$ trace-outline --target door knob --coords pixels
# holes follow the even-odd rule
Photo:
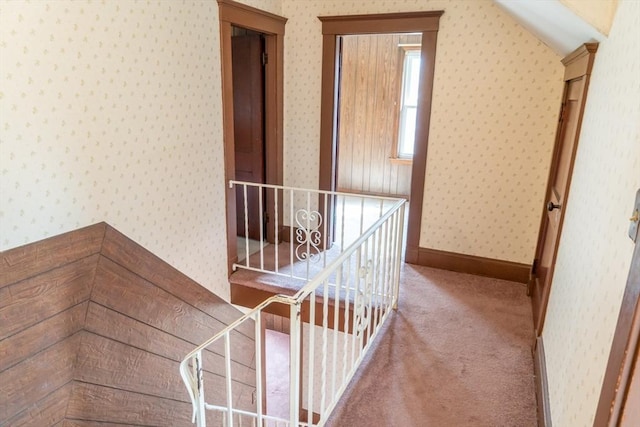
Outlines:
[[[559,204],[554,204],[554,203],[550,201],[547,206],[547,210],[550,212],[554,210],[555,209],[560,209],[561,207],[561,205]]]

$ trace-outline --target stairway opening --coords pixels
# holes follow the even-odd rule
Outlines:
[[[270,329],[265,329],[265,351],[266,355],[265,359],[266,371],[266,402],[267,414],[278,418],[287,419],[289,414],[289,334]]]

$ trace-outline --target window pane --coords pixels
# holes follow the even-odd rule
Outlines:
[[[406,107],[402,115],[401,126],[401,135],[399,143],[399,150],[398,157],[409,158],[413,157],[415,134],[417,109],[414,107]]]
[[[405,50],[403,69],[401,107],[399,124],[398,147],[397,156],[401,158],[413,158],[415,135],[418,93],[420,74],[420,50]]]
[[[417,102],[419,82],[420,72],[420,55],[419,51],[411,51],[406,54],[405,62],[404,91],[404,104],[410,106],[416,106]]]

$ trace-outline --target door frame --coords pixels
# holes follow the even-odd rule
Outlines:
[[[422,33],[421,57],[430,59],[421,63],[418,115],[420,119],[416,126],[416,136],[411,176],[410,197],[411,202],[409,207],[405,258],[408,263],[417,263],[418,257],[427,156],[435,64],[436,49],[439,20],[444,11],[428,11],[422,12],[336,16],[321,16],[323,40],[320,144],[319,171],[319,189],[324,190],[336,191],[337,157],[337,132],[338,96],[336,83],[338,51],[337,36],[388,33]],[[332,206],[327,206],[328,216],[332,215]]]
[[[640,240],[637,232],[635,246],[621,306],[614,335],[607,366],[604,377],[594,422],[594,426],[617,426],[620,420],[630,384],[630,378],[635,358],[640,350]],[[636,370],[640,369],[639,365],[635,366]]]
[[[586,43],[562,59],[565,70],[563,79],[564,85],[561,108],[560,110],[553,151],[544,199],[534,260],[531,268],[528,293],[531,297],[532,311],[536,336],[541,336],[546,314],[546,311],[553,279],[558,248],[562,234],[563,224],[571,185],[574,162],[580,136],[582,120],[587,98],[589,83],[598,43]],[[563,120],[563,111],[569,83],[578,78],[584,78],[583,92],[576,126],[575,142],[570,160],[563,205],[559,212],[558,233],[553,251],[550,268],[548,273],[550,285],[543,289],[539,301],[534,289],[536,277],[535,270],[541,256],[545,241],[547,214],[546,202],[550,200],[553,185],[552,181],[558,167],[561,146],[564,135],[564,129],[560,124]]]
[[[223,127],[226,202],[227,244],[228,274],[233,272],[232,266],[237,260],[236,223],[236,192],[226,184],[235,177],[234,130],[232,63],[232,48],[231,44],[232,26],[243,27],[263,34],[265,38],[265,48],[268,59],[265,68],[265,109],[264,113],[265,137],[265,183],[279,185],[283,184],[283,99],[284,37],[286,18],[229,0],[218,0],[220,28]],[[275,230],[271,227],[267,227],[267,240],[273,240]],[[273,205],[267,202],[268,207]]]

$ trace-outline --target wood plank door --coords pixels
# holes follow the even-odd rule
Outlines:
[[[560,116],[556,134],[556,141],[551,166],[535,258],[532,269],[529,289],[532,299],[534,322],[537,335],[541,335],[549,295],[569,191],[574,161],[578,143],[589,77],[597,44],[583,46],[563,60],[565,67],[565,86]]]
[[[236,180],[260,183],[265,183],[264,112],[264,68],[263,63],[264,41],[260,34],[249,34],[232,36],[233,109],[234,113],[234,130],[235,176]],[[248,237],[245,232],[245,200],[243,188],[238,186],[236,197],[237,235],[258,240],[260,236],[260,231],[263,225],[260,221],[259,209],[259,191],[254,189],[247,188]]]

